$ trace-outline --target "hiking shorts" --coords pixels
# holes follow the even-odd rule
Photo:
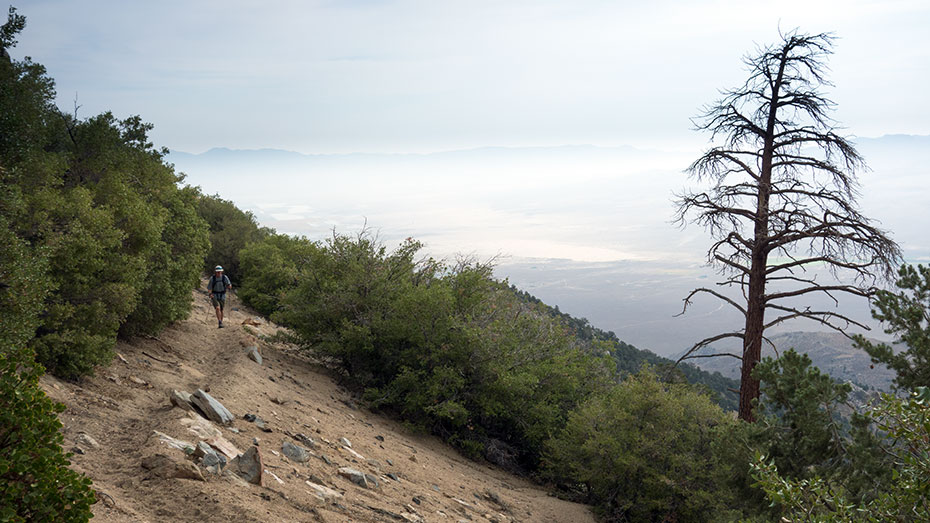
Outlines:
[[[221,311],[224,310],[225,300],[225,293],[214,293],[211,298],[211,302],[214,308],[219,307]]]

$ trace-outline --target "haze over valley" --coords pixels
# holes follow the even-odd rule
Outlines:
[[[560,147],[485,148],[424,154],[361,154],[305,155],[290,151],[213,149],[200,154],[173,151],[168,158],[207,194],[217,193],[254,212],[260,223],[285,233],[323,240],[333,232],[352,233],[370,226],[391,247],[410,236],[425,243],[428,255],[449,259],[462,255],[495,262],[498,276],[575,316],[587,317],[595,326],[615,332],[620,339],[665,356],[676,354],[702,337],[731,328],[740,318],[713,301],[697,301],[694,308],[679,318],[683,299],[692,288],[713,283],[715,274],[705,266],[706,232],[691,224],[683,229],[672,223],[674,193],[691,183],[683,172],[700,150],[649,150],[627,147],[564,146]],[[930,201],[927,167],[930,163],[930,136],[889,136],[857,141],[872,171],[861,174],[863,211],[893,233],[911,264],[930,260],[930,248],[923,230],[930,216],[921,202]],[[843,300],[839,309],[868,324],[871,317],[865,300]],[[783,331],[820,330],[816,324],[800,321],[784,326]],[[818,300],[816,305],[833,306],[826,300]],[[881,338],[880,329],[869,334]]]

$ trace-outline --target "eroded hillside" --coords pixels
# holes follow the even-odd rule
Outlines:
[[[330,377],[287,345],[263,340],[279,328],[244,308],[234,296],[229,299],[225,329],[218,329],[206,295],[195,291],[192,316],[168,328],[156,338],[139,338],[117,345],[118,356],[110,367],[98,369],[95,376],[71,384],[45,375],[43,385],[50,396],[68,407],[61,415],[66,449],[71,449],[73,467],[91,477],[100,499],[94,508],[95,521],[327,521],[538,521],[593,522],[589,507],[558,500],[531,483],[484,464],[469,461],[433,437],[417,434],[396,423],[358,408]],[[244,453],[256,440],[263,462],[262,485],[249,484],[229,472],[218,475],[193,465],[199,460],[170,445],[160,434],[192,444],[218,435],[235,448],[230,453]],[[212,423],[213,431],[198,414],[171,405],[167,392],[174,389],[192,392],[201,388],[228,408],[236,418],[229,426]],[[309,460],[303,463],[285,457],[281,450],[285,441],[309,450]],[[348,466],[368,476],[367,487],[360,486],[338,472]],[[246,349],[256,345],[262,355],[261,365],[248,357]],[[267,432],[244,418],[246,413],[263,418]]]

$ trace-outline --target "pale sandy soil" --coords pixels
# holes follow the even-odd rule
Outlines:
[[[41,383],[50,396],[68,406],[61,415],[66,449],[72,448],[81,431],[95,439],[101,446],[72,457],[73,467],[91,477],[101,498],[94,508],[96,522],[236,521],[351,522],[402,521],[401,514],[427,521],[465,521],[594,522],[588,507],[556,499],[534,484],[490,466],[468,460],[437,439],[414,432],[393,421],[353,406],[349,395],[324,372],[285,344],[270,344],[253,334],[268,335],[279,329],[242,306],[234,295],[227,305],[226,329],[218,329],[206,294],[196,291],[192,317],[165,330],[157,339],[138,339],[117,345],[119,356],[110,367],[98,369],[95,376],[74,384],[46,376]],[[185,454],[162,443],[153,430],[196,444],[198,440],[180,420],[191,415],[170,405],[165,389],[193,390],[205,388],[237,417],[232,425],[239,433],[223,428],[223,435],[243,453],[258,436],[266,470],[277,476],[281,482],[266,474],[263,486],[241,484],[226,477],[205,473],[206,481],[154,477],[140,465],[144,458],[161,453],[183,462]],[[280,455],[282,441],[290,440],[286,432],[307,434],[323,445],[307,463],[295,463]],[[379,488],[362,489],[336,473],[346,465],[379,477]],[[312,475],[345,496],[327,502],[313,495],[304,482]],[[274,432],[266,433],[241,418],[245,413],[259,414]],[[265,359],[261,366],[247,358],[244,348],[256,344]],[[352,442],[353,455],[337,443],[344,437]],[[488,490],[497,495],[500,504],[487,497]],[[258,321],[260,326],[244,326],[243,321]],[[387,478],[388,472],[397,475],[399,482]],[[322,453],[333,463],[323,462]]]

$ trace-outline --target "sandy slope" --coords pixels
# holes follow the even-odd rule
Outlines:
[[[354,407],[348,395],[321,371],[285,345],[268,343],[251,334],[272,334],[277,327],[252,314],[231,295],[225,329],[218,329],[205,293],[194,292],[195,304],[190,318],[167,329],[156,339],[140,339],[119,343],[113,365],[74,385],[44,376],[44,390],[68,407],[62,415],[66,450],[75,446],[82,431],[101,444],[72,457],[73,467],[91,477],[102,498],[94,507],[95,521],[315,521],[336,522],[399,521],[402,513],[428,521],[492,521],[593,522],[588,507],[555,499],[531,483],[494,468],[465,459],[433,437],[415,434],[397,423]],[[152,434],[155,430],[195,444],[198,440],[181,421],[190,414],[171,406],[164,391],[171,388],[185,390],[206,389],[238,417],[232,426],[240,433],[224,428],[223,435],[243,453],[258,436],[266,470],[277,476],[281,482],[266,474],[264,486],[250,485],[205,473],[207,481],[155,477],[140,465],[146,457],[161,453],[179,461],[185,460],[184,452],[169,447]],[[323,445],[307,463],[293,463],[279,453],[287,432],[308,434]],[[381,485],[375,489],[360,488],[336,472],[345,465],[379,476]],[[324,501],[311,494],[304,481],[311,477],[344,494],[341,499]],[[264,418],[273,432],[267,434],[241,418],[248,412]],[[243,348],[257,344],[265,360],[262,367],[248,359]],[[337,444],[341,437],[349,438],[358,458]],[[258,326],[243,327],[243,321],[260,321]],[[500,504],[488,497],[488,490],[497,495]],[[388,479],[387,473],[395,473],[399,481]],[[325,454],[332,464],[327,464],[320,455]]]

